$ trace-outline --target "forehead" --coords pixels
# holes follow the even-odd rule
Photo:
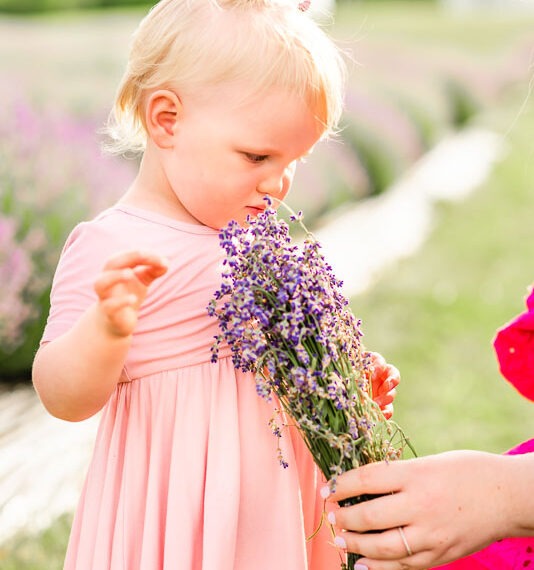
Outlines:
[[[201,98],[191,97],[184,101],[184,107],[188,100],[191,107],[195,107],[193,112],[203,116],[203,121],[213,121],[224,126],[233,135],[252,139],[265,146],[291,145],[299,148],[307,144],[310,148],[323,135],[325,128],[322,121],[306,99],[290,91],[278,88],[271,88],[259,93],[250,92],[244,85],[236,83],[216,86],[208,88]]]

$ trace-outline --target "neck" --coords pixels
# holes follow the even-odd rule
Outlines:
[[[194,224],[199,224],[183,206],[176,195],[171,186],[161,162],[158,150],[149,140],[139,168],[138,175],[128,190],[118,202],[146,210],[158,213],[177,220]]]

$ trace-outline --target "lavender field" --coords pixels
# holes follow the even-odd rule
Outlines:
[[[72,225],[111,204],[122,193],[134,175],[135,163],[101,155],[98,129],[103,125],[126,57],[129,37],[142,12],[112,11],[103,13],[59,15],[28,19],[0,18],[0,334],[0,378],[25,377],[46,315],[49,282],[63,242]],[[393,181],[448,131],[464,126],[481,110],[527,80],[534,40],[526,23],[519,18],[503,21],[490,19],[481,27],[474,18],[455,23],[452,15],[430,40],[425,35],[423,23],[437,8],[419,8],[420,35],[400,45],[395,38],[396,21],[405,26],[400,15],[411,11],[409,6],[394,4],[389,29],[380,29],[376,23],[385,21],[364,5],[355,10],[344,4],[339,7],[335,34],[353,62],[345,116],[339,138],[324,144],[298,172],[290,202],[297,209],[305,204],[308,223],[314,228],[343,205],[386,190]],[[451,37],[452,25],[466,25],[466,33]]]

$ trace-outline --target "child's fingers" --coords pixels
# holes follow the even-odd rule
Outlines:
[[[381,408],[382,408],[394,402],[394,401],[396,397],[396,391],[394,388],[393,390],[375,397],[374,400],[379,406]]]
[[[373,394],[377,396],[386,394],[391,393],[395,394],[395,388],[399,385],[400,381],[400,375],[397,369],[391,366],[392,370],[382,377],[373,377]]]
[[[380,398],[386,397],[390,397],[394,398],[396,395],[396,388],[390,386],[387,381],[379,384],[373,384],[372,388],[373,392],[373,398],[376,402]]]
[[[114,334],[121,336],[126,336],[132,334],[137,322],[137,306],[138,299],[135,294],[125,294],[111,297],[110,297],[101,302],[101,308],[108,321],[109,330]]]
[[[376,393],[376,388],[385,384],[384,388],[391,389],[397,386],[400,382],[400,372],[395,366],[388,364],[382,356],[378,353],[370,353],[372,365],[373,366],[372,381]]]
[[[374,379],[376,383],[387,384],[391,388],[396,387],[400,382],[400,373],[398,369],[394,366],[390,364],[385,364],[387,365],[377,367],[376,365],[374,368]]]
[[[368,354],[370,355],[371,362],[375,370],[375,374],[377,369],[381,369],[387,366],[386,360],[384,358],[380,353],[370,351]]]
[[[393,417],[394,408],[392,403],[390,403],[381,408],[382,413],[385,418],[387,419],[391,419],[392,415]]]
[[[390,387],[390,388],[394,388],[399,385],[401,379],[399,370],[394,366],[390,364],[388,365],[387,366],[387,382]]]
[[[131,268],[124,269],[106,270],[95,280],[94,287],[95,291],[100,299],[106,298],[117,284],[128,282],[136,276]]]
[[[148,286],[156,279],[161,276],[167,271],[168,267],[167,261],[159,256],[146,255],[139,252],[128,252],[110,258],[104,267],[104,271],[95,282],[95,289],[100,298],[103,298],[110,293],[113,287],[120,283],[126,283],[134,278],[138,279],[143,285]]]
[[[133,250],[131,251],[118,253],[108,259],[104,267],[105,270],[116,269],[134,268],[138,266],[147,266],[163,268],[167,268],[168,263],[166,259],[154,253],[142,250]]]
[[[138,300],[136,295],[132,294],[127,294],[105,299],[101,304],[102,308],[107,315],[112,315],[123,309],[127,307],[135,308],[135,306]]]
[[[161,276],[167,272],[168,266],[166,265],[144,265],[135,267],[134,272],[137,278],[146,286],[150,285],[153,281]]]

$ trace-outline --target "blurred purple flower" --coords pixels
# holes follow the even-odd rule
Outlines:
[[[52,275],[63,243],[68,233],[77,222],[90,217],[111,204],[123,193],[135,176],[132,165],[114,158],[102,156],[96,135],[97,121],[76,119],[55,110],[45,109],[39,110],[23,101],[8,101],[1,99],[0,104],[0,275],[0,352],[10,352],[24,341],[24,326],[46,312],[47,308],[41,301],[52,280]]]
[[[31,302],[24,294],[26,288],[32,277],[32,266],[31,257],[25,250],[23,245],[17,243],[16,236],[17,225],[15,220],[0,216],[0,342],[3,350],[10,350],[17,346],[19,339],[19,329],[27,319],[31,317],[34,311]]]

